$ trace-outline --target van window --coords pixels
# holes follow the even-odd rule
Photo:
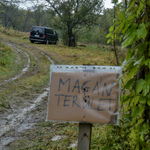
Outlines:
[[[43,34],[44,33],[44,29],[39,27],[32,27],[31,32],[33,33],[37,33],[38,31],[38,34]]]
[[[51,28],[50,30],[50,34],[53,34],[53,30]]]
[[[50,34],[50,30],[49,29],[45,29],[46,33]]]

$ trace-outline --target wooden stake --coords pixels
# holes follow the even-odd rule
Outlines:
[[[92,124],[88,123],[79,123],[79,128],[78,143],[78,150],[90,150],[91,142],[91,138],[92,128]]]

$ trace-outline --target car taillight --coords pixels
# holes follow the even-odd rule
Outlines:
[[[31,36],[31,32],[29,35]]]
[[[45,38],[45,35],[43,35],[43,38]]]

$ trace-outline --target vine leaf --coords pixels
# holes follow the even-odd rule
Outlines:
[[[145,107],[143,106],[133,106],[133,110],[132,113],[134,122],[137,118],[139,116],[143,113]]]
[[[130,71],[127,76],[126,81],[126,82],[134,76],[138,69],[138,68],[139,67],[135,66],[131,68]]]
[[[130,100],[129,108],[133,106],[134,107],[139,101],[140,96],[136,96],[138,95],[135,96],[131,99]]]
[[[111,41],[111,39],[108,39],[107,42],[108,45]]]
[[[131,79],[125,84],[124,88],[129,89],[130,89],[133,84],[135,80],[133,77],[132,79]]]
[[[143,93],[144,97],[149,91],[149,85],[146,81],[144,84]]]
[[[145,57],[143,55],[140,59],[139,57],[139,61],[138,59],[134,64],[135,65],[139,65],[139,67],[142,63],[143,62],[145,61]]]
[[[128,46],[132,44],[135,38],[135,36],[129,36],[122,44],[122,48],[126,48]]]
[[[136,93],[140,93],[143,89],[145,81],[142,79],[141,79],[137,82],[136,89]]]
[[[136,92],[138,93],[142,92],[143,89],[143,95],[145,96],[149,91],[149,85],[145,80],[141,79],[137,82],[136,88]]]
[[[150,74],[149,74],[145,77],[146,79],[146,81],[149,85],[150,83]]]
[[[143,40],[146,36],[148,32],[146,28],[145,24],[140,24],[138,30],[137,31],[137,35],[138,39],[139,39],[143,38]]]
[[[150,99],[149,100],[148,98],[147,103],[150,107]]]

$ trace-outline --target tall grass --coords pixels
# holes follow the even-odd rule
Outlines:
[[[16,55],[14,51],[9,47],[8,47],[5,45],[1,43],[0,44],[0,77],[8,74],[12,71],[14,66],[12,65],[15,64]]]

